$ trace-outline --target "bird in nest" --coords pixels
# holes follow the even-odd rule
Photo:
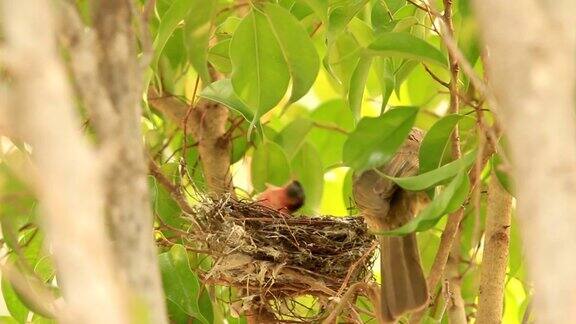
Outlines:
[[[279,187],[271,185],[267,185],[267,189],[257,196],[256,200],[259,204],[289,214],[293,213],[303,206],[305,201],[305,196],[303,188],[300,182],[296,180],[293,180],[283,186]]]

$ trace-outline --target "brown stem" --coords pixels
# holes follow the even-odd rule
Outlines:
[[[503,189],[495,175],[493,173],[488,190],[488,202],[486,220],[486,225],[485,244],[481,269],[481,278],[477,318],[478,323],[496,324],[501,323],[502,316],[505,280],[507,263],[509,250],[512,202],[512,198],[510,194]]]

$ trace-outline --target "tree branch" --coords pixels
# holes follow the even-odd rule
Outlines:
[[[225,128],[228,117],[228,109],[222,105],[202,99],[198,103],[190,112],[190,114],[187,118],[188,105],[173,96],[165,96],[156,92],[151,88],[148,93],[148,101],[155,108],[184,129],[184,121],[186,128],[198,142],[198,148],[205,178],[207,182],[209,190],[214,194],[220,194],[230,192],[232,188],[232,181],[230,171],[231,139]]]
[[[475,319],[479,323],[496,324],[501,323],[502,317],[506,271],[509,251],[512,201],[512,197],[502,187],[493,173],[488,190],[488,201],[486,221],[485,243],[481,268],[481,278],[477,318]]]

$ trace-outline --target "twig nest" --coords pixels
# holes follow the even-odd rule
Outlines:
[[[215,263],[211,271],[203,276],[206,282],[235,287],[243,290],[249,305],[243,307],[253,307],[256,302],[267,304],[271,300],[276,300],[303,295],[312,295],[327,300],[333,297],[339,297],[351,284],[371,280],[373,257],[375,247],[374,236],[368,230],[362,219],[357,217],[336,217],[328,216],[316,217],[294,216],[248,201],[237,200],[227,196],[219,200],[206,199],[203,203],[199,204],[193,219],[202,229],[202,237],[208,249],[214,252]]]

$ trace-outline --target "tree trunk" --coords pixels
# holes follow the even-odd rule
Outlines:
[[[517,183],[518,212],[521,230],[524,240],[530,275],[535,285],[534,309],[538,321],[544,323],[576,323],[576,263],[571,247],[576,246],[576,169],[576,138],[574,94],[575,84],[576,52],[573,14],[576,10],[576,3],[572,0],[562,0],[551,2],[540,2],[533,0],[508,1],[494,0],[477,0],[474,5],[489,55],[487,62],[492,90],[498,103],[498,111],[510,141],[511,152]]]
[[[6,114],[16,134],[31,145],[39,177],[33,181],[42,207],[41,225],[46,234],[47,243],[53,254],[60,284],[66,304],[65,313],[58,316],[60,321],[66,323],[128,323],[127,305],[122,286],[114,272],[112,250],[109,244],[105,227],[103,178],[101,162],[79,130],[80,123],[75,113],[71,90],[59,56],[59,49],[56,45],[55,21],[52,9],[45,0],[17,1],[5,0],[0,2],[6,49],[5,59],[10,63],[9,73],[13,77],[11,101]]]

